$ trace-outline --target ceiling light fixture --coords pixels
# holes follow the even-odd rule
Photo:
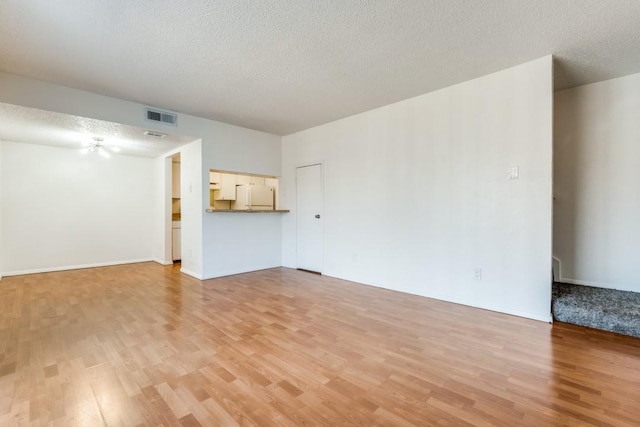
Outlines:
[[[103,157],[108,158],[110,157],[110,154],[103,143],[105,139],[97,137],[94,137],[92,143],[82,149],[81,148],[81,153],[86,154],[90,152],[96,152]],[[109,147],[112,152],[120,152],[120,147]]]

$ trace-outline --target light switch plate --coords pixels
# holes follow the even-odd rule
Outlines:
[[[509,180],[514,180],[519,179],[519,168],[518,166],[514,166],[514,167],[509,168]]]

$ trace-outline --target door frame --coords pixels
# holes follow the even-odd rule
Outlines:
[[[172,159],[175,155],[182,154],[182,147],[179,147],[162,155],[162,164],[164,185],[162,185],[163,191],[161,195],[162,213],[162,258],[154,258],[155,261],[163,265],[173,265],[172,246],[173,235],[172,224],[173,220],[172,211],[172,183],[173,174]]]
[[[168,153],[162,156],[164,185],[162,187],[164,192],[161,194],[162,212],[162,257],[154,260],[163,265],[173,265],[171,249],[172,237],[171,233],[172,221],[172,173],[172,157],[174,153],[170,154]]]
[[[324,274],[325,258],[325,214],[325,165],[323,160],[319,160],[317,161],[311,161],[298,164],[294,167],[295,172],[294,176],[295,188],[296,217],[295,228],[296,232],[295,236],[296,240],[295,250],[296,258],[296,268],[298,268],[298,214],[297,203],[298,199],[297,194],[298,189],[297,174],[297,168],[316,166],[321,166],[321,187],[322,205],[320,214],[322,217],[321,229],[322,247],[320,264],[321,262],[321,269],[320,274]]]

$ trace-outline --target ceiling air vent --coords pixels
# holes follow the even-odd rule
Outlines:
[[[176,114],[160,111],[158,110],[146,109],[146,116],[147,120],[174,126],[177,126],[177,116]]]
[[[168,135],[160,132],[159,132],[147,130],[147,131],[144,132],[144,135],[150,136],[158,138],[163,138],[167,136]]]

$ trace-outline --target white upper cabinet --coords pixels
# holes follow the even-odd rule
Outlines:
[[[236,193],[237,175],[233,174],[224,173],[220,173],[220,188],[214,190],[214,196],[215,200],[236,200]]]
[[[216,189],[220,189],[221,185],[221,175],[223,175],[219,172],[210,171],[210,189],[214,190]]]
[[[265,177],[258,176],[242,175],[238,174],[240,175],[237,175],[237,185],[267,185],[265,184],[266,180]]]
[[[248,175],[237,175],[237,185],[247,185],[251,184],[251,179],[252,177]]]
[[[255,176],[251,176],[251,182],[249,182],[253,185],[265,185],[265,177]]]

